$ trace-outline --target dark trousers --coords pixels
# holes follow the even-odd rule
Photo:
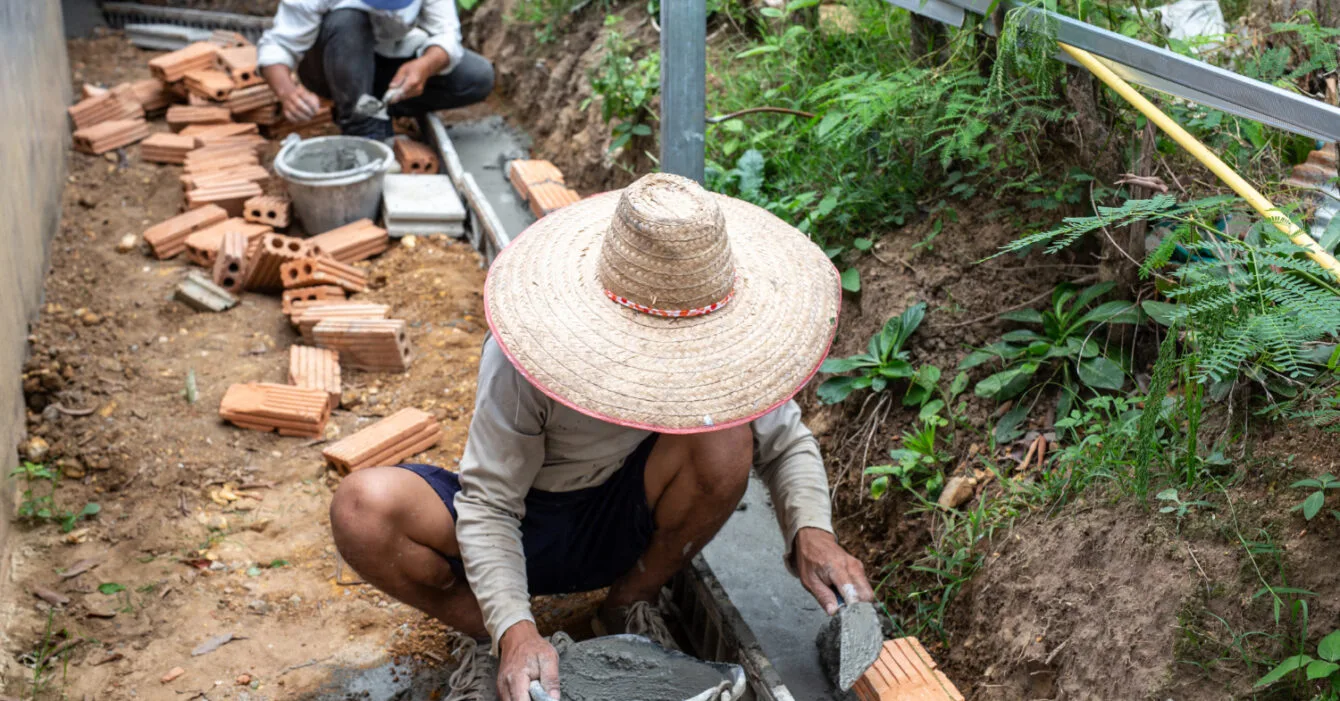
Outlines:
[[[323,17],[318,39],[299,65],[299,77],[303,85],[315,93],[333,101],[335,121],[344,134],[379,139],[389,138],[394,135],[389,121],[355,114],[355,106],[362,95],[367,94],[380,99],[386,91],[397,70],[410,59],[382,57],[374,52],[375,42],[371,20],[365,12],[354,9],[340,9],[328,13]],[[465,106],[484,100],[492,90],[494,79],[493,66],[486,58],[467,50],[458,64],[446,75],[436,75],[428,78],[422,95],[395,103],[389,110],[390,117],[415,116],[426,112]]]

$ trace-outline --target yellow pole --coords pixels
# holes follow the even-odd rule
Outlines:
[[[1255,188],[1177,123],[1159,109],[1103,63],[1087,51],[1060,42],[1060,47],[1158,126],[1182,147],[1189,152],[1296,244],[1306,250],[1307,254],[1340,281],[1340,263],[1305,232],[1298,227]]]

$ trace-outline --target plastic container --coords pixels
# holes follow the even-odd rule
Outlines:
[[[381,201],[384,176],[395,162],[392,149],[381,142],[359,137],[343,136],[320,137],[304,140],[292,134],[285,142],[274,161],[275,170],[286,183],[296,216],[309,236],[319,234],[364,218],[375,219]]]

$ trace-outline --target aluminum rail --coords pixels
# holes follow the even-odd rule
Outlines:
[[[1057,41],[1083,50],[1100,58],[1103,64],[1124,80],[1294,133],[1325,141],[1340,141],[1340,110],[1324,103],[1162,48],[1103,29],[1060,14],[1021,4],[1013,0],[1006,0],[999,5],[1007,9],[1020,8],[1021,19],[1030,29],[1055,32]],[[987,31],[996,34],[992,0],[885,0],[891,4],[928,18],[957,27],[962,27],[969,12],[985,17],[988,22]],[[1062,54],[1058,58],[1069,59]]]

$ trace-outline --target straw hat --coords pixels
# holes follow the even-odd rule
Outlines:
[[[506,356],[540,391],[573,409],[608,422],[663,433],[696,433],[748,423],[788,400],[814,375],[826,354],[836,328],[841,293],[838,274],[823,252],[799,231],[757,206],[705,191],[692,181],[668,174],[647,175],[624,190],[599,195],[562,208],[533,224],[495,259],[485,284],[485,307],[489,325]]]

